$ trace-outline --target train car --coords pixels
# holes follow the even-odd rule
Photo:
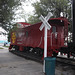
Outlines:
[[[27,53],[31,53],[37,55],[37,56],[41,56],[41,58],[43,58],[44,50],[44,28],[41,32],[40,30],[41,29],[39,29],[42,23],[42,22],[38,23],[35,24],[31,25],[30,25],[20,28],[19,28],[11,33],[11,43],[9,48],[9,52],[10,51],[14,50],[23,52]],[[49,31],[48,29],[47,40],[47,56],[57,56],[58,53],[62,47],[67,47],[68,37],[67,39],[68,35],[68,25],[69,23],[67,19],[63,17],[58,17],[60,18],[52,18],[48,20],[49,24],[51,25],[51,29]]]

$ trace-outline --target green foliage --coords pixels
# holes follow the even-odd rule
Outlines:
[[[12,27],[11,22],[13,18],[14,10],[17,9],[17,6],[20,5],[20,0],[0,0],[0,26],[6,30],[8,31],[11,27],[11,25]]]
[[[30,23],[32,20],[32,23],[36,23],[37,20],[37,22],[40,20],[38,20],[41,15],[45,16],[44,17],[49,13],[47,12],[51,12],[51,18],[61,17],[60,16],[61,12],[65,18],[66,16],[69,20],[71,23],[71,4],[70,0],[40,0],[40,2],[35,2],[37,3],[32,4],[35,9],[34,15],[37,15],[35,16],[30,16],[30,18],[28,19]],[[32,17],[33,17],[33,18],[32,19]],[[35,18],[36,18],[36,19],[35,20]]]
[[[38,17],[37,16],[33,16],[31,15],[28,19],[28,23],[33,24],[34,24],[40,21]]]
[[[8,46],[2,46],[8,48],[10,47]]]
[[[8,42],[10,42],[11,34],[12,31],[16,31],[17,29],[17,24],[15,24],[14,23],[13,28],[10,29],[8,35]]]
[[[3,49],[1,46],[0,49]]]
[[[67,15],[69,10],[70,5],[68,0],[40,0],[40,2],[37,2],[33,4],[33,5],[35,9],[35,14],[38,14],[39,17],[41,14],[45,16],[46,16],[48,12],[51,12],[54,17],[60,17],[60,13],[62,12],[63,14]]]

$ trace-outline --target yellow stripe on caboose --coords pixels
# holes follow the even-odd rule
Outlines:
[[[12,34],[11,40],[12,38],[12,43],[15,43],[16,39],[16,35],[14,31]]]

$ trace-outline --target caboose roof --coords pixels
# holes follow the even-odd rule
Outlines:
[[[30,26],[30,24],[28,23],[22,22],[18,22],[17,25],[18,28],[24,28],[28,26]]]
[[[47,21],[50,23],[51,27],[52,25],[63,26],[65,25],[66,27],[67,23],[69,24],[68,20],[64,17],[60,17],[58,18],[52,18]],[[34,24],[26,26],[26,27],[23,28],[27,29],[31,28],[29,29],[35,29],[40,27],[42,23],[43,22],[39,22],[39,23]],[[66,22],[66,24],[63,23]]]
[[[62,17],[58,17],[60,18],[53,18],[49,19],[49,21],[48,22],[52,25],[63,25],[61,26],[65,25],[67,25],[63,23],[65,22],[69,24],[70,24],[67,19],[68,18]]]
[[[65,22],[69,24],[70,24],[68,21],[68,19],[64,17],[60,17],[58,18],[52,18],[47,21],[52,25],[61,25],[59,26],[67,25],[63,23]],[[38,22],[40,23],[32,24],[31,26],[33,25],[37,25],[38,24],[38,25],[43,23],[42,22]]]

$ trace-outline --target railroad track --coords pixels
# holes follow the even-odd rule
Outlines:
[[[33,60],[38,62],[43,63],[43,60],[40,59],[42,58],[34,55],[35,54],[21,52],[19,51],[10,51],[13,53],[19,56],[24,57],[24,58]],[[75,60],[73,59],[65,58],[61,57],[57,57],[56,60],[56,64],[62,64],[73,67],[75,68]]]
[[[11,51],[11,53],[12,53],[25,58],[28,59],[34,60],[38,62],[43,63],[43,60],[40,59],[42,58],[30,53],[26,53],[18,51]]]
[[[59,63],[69,66],[71,66],[75,68],[75,59],[65,58],[61,57],[57,57],[56,61]]]

